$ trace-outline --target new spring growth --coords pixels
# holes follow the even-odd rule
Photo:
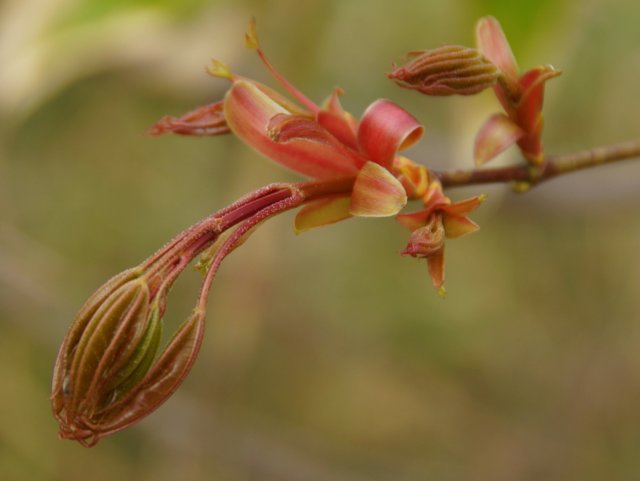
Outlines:
[[[180,327],[157,361],[153,363],[160,341],[166,295],[177,272],[154,273],[153,265],[128,270],[110,280],[91,297],[83,307],[71,327],[59,352],[55,367],[52,391],[52,405],[54,413],[60,424],[60,437],[78,440],[84,446],[92,446],[104,435],[123,429],[153,410],[176,389],[190,368],[200,345],[203,329],[203,312],[198,310]]]
[[[223,99],[178,117],[165,117],[148,131],[155,135],[170,132],[183,135],[207,136],[231,133],[262,155],[311,180],[296,184],[275,184],[259,189],[188,228],[143,263],[116,276],[97,291],[81,309],[65,337],[56,362],[51,398],[54,415],[60,424],[60,437],[76,440],[87,447],[95,444],[100,438],[130,426],[159,407],[185,379],[201,347],[209,290],[223,259],[244,242],[260,223],[278,214],[300,207],[293,224],[297,233],[355,217],[394,217],[412,232],[404,254],[426,259],[433,285],[444,294],[444,239],[461,236],[479,228],[465,216],[480,204],[481,196],[454,203],[445,195],[439,182],[425,167],[398,153],[418,142],[425,128],[409,113],[386,98],[373,101],[359,119],[343,109],[339,97],[343,92],[338,88],[319,105],[309,99],[271,65],[259,44],[253,20],[244,40],[293,100],[260,83],[233,73],[220,61],[213,61],[208,73],[231,83]],[[201,254],[198,266],[205,276],[193,310],[158,354],[167,297],[176,278]],[[421,201],[422,209],[409,214],[400,214],[409,201]]]
[[[498,21],[492,16],[481,18],[476,27],[476,39],[479,50],[499,68],[502,74],[494,87],[494,91],[505,112],[492,115],[479,131],[474,145],[474,158],[476,165],[483,165],[516,142],[526,160],[533,166],[541,166],[544,161],[544,153],[541,138],[544,123],[542,112],[545,82],[561,74],[552,65],[541,65],[520,74],[518,66],[508,41]]]
[[[405,64],[398,67],[394,65],[392,71],[386,75],[402,87],[418,91],[424,94],[437,96],[460,95],[471,95],[476,94],[494,85],[500,75],[499,69],[478,51],[471,48],[460,46],[444,46],[439,48],[430,50],[414,51],[407,54],[411,60]]]
[[[544,123],[542,112],[545,82],[561,73],[550,65],[537,66],[521,74],[511,48],[499,23],[494,17],[488,16],[479,20],[476,27],[477,49],[460,46],[445,46],[430,50],[413,51],[406,54],[411,60],[400,66],[396,66],[386,75],[400,86],[428,95],[440,96],[455,95],[474,95],[491,86],[504,110],[491,116],[478,132],[474,146],[474,161],[477,166],[482,166],[516,142],[524,157],[533,167],[539,167],[545,162],[541,138]]]

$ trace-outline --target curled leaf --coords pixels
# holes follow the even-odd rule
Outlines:
[[[363,114],[358,130],[358,141],[361,148],[366,155],[368,159],[386,168],[390,168],[398,151],[408,148],[420,139],[424,131],[417,119],[396,104],[386,99],[379,99],[370,105]]]
[[[309,117],[294,115],[281,104],[276,97],[272,96],[252,82],[239,79],[231,88],[225,97],[224,110],[227,123],[235,134],[254,149],[283,166],[307,176],[319,179],[353,176],[364,163],[364,159],[341,143],[319,124]]]

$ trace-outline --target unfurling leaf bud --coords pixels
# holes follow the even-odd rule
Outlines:
[[[147,350],[153,347],[150,357],[154,356],[157,342],[149,342],[157,337],[158,323],[150,323],[151,297],[149,286],[145,278],[132,269],[109,281],[85,304],[68,333],[58,355],[52,390],[52,403],[54,412],[60,423],[60,436],[85,440],[91,438],[93,428],[108,409],[109,404],[121,396],[124,387],[131,383],[132,378],[140,375],[138,368],[143,360],[149,357]]]
[[[412,59],[401,67],[394,66],[392,71],[386,75],[402,87],[418,91],[424,94],[437,96],[460,95],[472,95],[480,92],[492,86],[500,76],[500,70],[476,49],[460,46],[444,46],[436,49],[410,52],[408,56]]]
[[[165,116],[163,117],[147,131],[147,134],[156,136],[171,132],[175,134],[189,136],[215,136],[230,133],[230,130],[225,120],[222,101],[200,107],[179,117]]]
[[[432,214],[427,221],[425,225],[413,231],[406,247],[402,254],[409,255],[416,257],[430,257],[440,252],[444,246],[445,236],[445,230],[441,215],[437,214]]]
[[[153,285],[141,269],[132,269],[121,274],[106,283],[83,307],[72,325],[58,354],[54,374],[51,399],[54,415],[60,424],[59,437],[77,440],[85,446],[92,446],[103,436],[120,430],[136,422],[157,408],[171,395],[187,374],[199,349],[203,331],[204,311],[198,311],[180,327],[160,356],[154,362],[160,341],[165,300],[169,284]]]

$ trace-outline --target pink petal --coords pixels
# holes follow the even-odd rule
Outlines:
[[[276,142],[269,134],[268,130],[271,119],[282,114],[288,117],[291,113],[254,83],[244,80],[237,80],[227,93],[225,98],[224,113],[228,125],[237,136],[254,149],[276,162],[292,170],[307,176],[320,179],[354,176],[364,161],[324,130],[325,135],[320,134],[321,127],[310,119],[308,121],[316,125],[312,128],[308,123],[308,133],[314,135],[309,139],[290,135],[286,141]]]
[[[358,141],[361,148],[366,155],[368,159],[390,169],[398,151],[409,147],[419,140],[423,133],[424,129],[412,115],[391,101],[384,99],[379,99],[370,105],[364,113],[359,125],[358,134]]]
[[[474,144],[474,161],[477,166],[483,165],[501,153],[523,136],[523,131],[512,121],[504,114],[499,113],[491,116],[478,132]]]
[[[395,215],[406,205],[407,199],[406,193],[402,185],[390,172],[380,165],[370,161],[365,164],[358,174],[352,191],[350,213],[353,215],[365,217],[383,217]]]
[[[350,210],[351,198],[342,196],[344,197],[333,197],[314,201],[304,206],[295,217],[294,226],[296,233],[301,233],[314,228],[338,222],[351,217]]]
[[[509,84],[515,88],[519,75],[519,69],[511,48],[498,20],[491,16],[480,18],[476,26],[476,38],[479,49],[485,56],[501,70]]]
[[[443,215],[443,221],[446,238],[457,238],[476,231],[479,229],[478,224],[463,216],[447,215]]]

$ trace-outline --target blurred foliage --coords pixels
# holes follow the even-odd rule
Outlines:
[[[428,128],[425,139],[409,155],[437,167],[469,164],[473,133],[497,105],[488,93],[469,99],[429,99],[395,88],[382,74],[408,50],[453,43],[472,44],[475,18],[490,13],[500,18],[523,68],[548,61],[565,71],[548,86],[545,145],[556,153],[637,137],[640,106],[640,7],[634,0],[540,1],[319,1],[275,0],[207,1],[5,0],[0,9],[0,296],[0,472],[6,480],[276,480],[280,481],[333,480],[632,480],[640,471],[640,351],[639,166],[634,161],[557,180],[518,197],[503,186],[487,188],[489,199],[474,217],[482,226],[480,233],[448,245],[448,299],[441,301],[431,290],[423,263],[398,257],[407,234],[391,220],[353,220],[297,237],[292,234],[290,215],[270,222],[226,262],[213,288],[205,346],[191,376],[173,400],[138,426],[102,441],[92,450],[56,438],[56,426],[49,412],[48,389],[57,346],[80,304],[105,278],[139,261],[185,227],[250,190],[272,181],[296,179],[232,139],[147,138],[143,131],[164,113],[177,114],[220,97],[227,85],[202,73],[211,55],[226,61],[239,73],[270,81],[257,60],[241,44],[248,16],[256,14],[264,46],[280,70],[318,101],[338,83],[346,90],[344,105],[356,115],[374,98],[388,96],[414,112]],[[166,320],[179,323],[191,306],[199,277],[195,272],[177,284]],[[481,191],[471,188],[453,197]]]

